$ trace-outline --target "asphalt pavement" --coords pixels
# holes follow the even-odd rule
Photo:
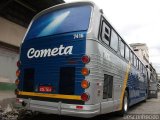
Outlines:
[[[149,99],[145,102],[146,101],[143,101],[129,108],[129,112],[128,113],[125,117],[121,117],[116,114],[117,113],[113,113],[97,116],[99,117],[95,117],[90,119],[85,119],[88,120],[132,120],[130,119],[136,120],[134,119],[138,120],[152,120],[152,117],[155,120],[157,120],[158,117],[158,120],[160,120],[160,94],[159,92],[158,98],[155,98]],[[75,120],[73,119],[78,120],[82,120],[82,118],[67,117],[62,116],[50,115],[40,114],[31,119],[36,120]],[[148,118],[149,116],[149,119]],[[142,118],[144,119],[141,119]]]
[[[116,114],[117,113],[112,113],[98,116],[90,119],[85,119],[88,120],[133,120],[131,119],[136,120],[152,120],[152,117],[155,120],[160,120],[160,92],[158,95],[158,98],[147,99],[147,100],[145,103],[144,101],[137,104],[129,108],[129,112],[128,113],[125,117],[121,117]],[[64,116],[50,115],[43,114],[39,114],[34,116],[27,115],[27,118],[22,118],[19,120],[74,120],[74,119],[78,120],[82,120],[82,118],[68,117]],[[13,98],[15,98],[15,95],[11,92],[8,92],[4,93],[0,93],[1,96],[0,97],[2,100],[2,97],[6,99],[4,102],[6,102],[12,99]],[[18,112],[14,112],[10,111],[9,114],[11,117],[7,117],[9,118],[10,119],[6,119],[7,115],[4,114],[5,113],[1,111],[3,110],[0,110],[3,114],[2,115],[5,117],[4,120],[12,120],[16,120],[17,118]],[[149,119],[146,118],[150,117],[149,118]],[[3,102],[2,104],[4,104]],[[8,114],[7,112],[6,114]],[[1,113],[0,116],[1,117]],[[15,118],[14,116],[15,114]],[[142,118],[144,119],[141,119]],[[12,117],[12,119],[11,118]]]

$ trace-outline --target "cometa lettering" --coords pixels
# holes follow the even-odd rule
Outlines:
[[[59,48],[55,48],[51,49],[52,48],[37,50],[34,49],[36,48],[30,48],[27,53],[27,57],[31,59],[32,58],[47,57],[55,56],[60,55],[67,55],[68,53],[68,55],[72,54],[72,52],[73,46],[69,46],[65,47],[62,45],[61,44]]]

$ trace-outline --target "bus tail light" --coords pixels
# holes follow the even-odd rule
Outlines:
[[[18,103],[22,103],[24,101],[21,99],[17,98],[16,101]]]
[[[18,78],[17,80],[16,78],[15,83],[18,87],[19,82]]]
[[[19,94],[19,90],[17,89],[15,89],[15,95],[18,95]]]
[[[90,60],[89,56],[85,55],[84,56],[83,55],[81,59],[82,61],[82,62],[86,64],[87,62],[88,64]]]
[[[84,75],[85,76],[89,74],[89,69],[87,68],[82,68],[81,72],[83,76]]]
[[[18,60],[17,62],[17,66],[18,68],[21,64],[20,60]]]
[[[89,99],[89,95],[87,93],[83,93],[81,96],[81,100],[86,101],[90,100]]]
[[[20,73],[20,70],[17,70],[16,72],[16,76],[19,77]]]
[[[83,80],[81,83],[81,87],[85,89],[88,88],[90,84],[89,83],[87,80]]]

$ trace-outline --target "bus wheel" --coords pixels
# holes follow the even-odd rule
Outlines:
[[[145,102],[146,102],[149,97],[148,98],[148,93],[146,89],[146,95],[144,100],[142,101]]]
[[[32,111],[28,111],[28,110],[23,109],[21,110],[20,110],[18,115],[17,120],[33,120],[31,119],[35,116],[34,115]]]
[[[123,101],[122,110],[118,112],[118,115],[123,117],[126,113],[127,114],[129,106],[128,102],[129,104],[128,99],[128,92],[126,90],[123,98]]]

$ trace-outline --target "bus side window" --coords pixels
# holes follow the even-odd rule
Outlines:
[[[129,60],[129,49],[127,45],[126,44],[125,55],[126,60],[130,61]]]
[[[136,67],[138,70],[139,66],[139,62],[137,56],[136,58]]]
[[[103,99],[112,98],[113,84],[113,76],[105,74],[104,75],[104,79],[103,92]]]
[[[134,65],[134,61],[133,52],[131,50],[130,54],[130,58],[132,65]]]
[[[102,28],[101,37],[102,41],[106,43],[108,46],[110,43],[110,28],[103,20]]]
[[[143,73],[143,64],[141,62],[141,73]]]
[[[125,46],[123,42],[121,41],[121,37],[120,40],[120,53],[123,58],[124,56],[125,50]]]
[[[139,59],[139,69],[141,73],[141,63]]]
[[[139,69],[140,68],[139,63],[139,59],[137,57],[137,69]]]
[[[112,29],[111,34],[111,38],[110,47],[114,49],[116,51],[118,51],[118,36],[116,32]]]
[[[142,67],[142,73],[145,73],[145,70],[143,64]]]
[[[137,67],[137,63],[136,65],[137,59],[135,55],[134,56],[134,66]]]
[[[130,49],[129,52],[129,60],[132,64],[132,53]]]

